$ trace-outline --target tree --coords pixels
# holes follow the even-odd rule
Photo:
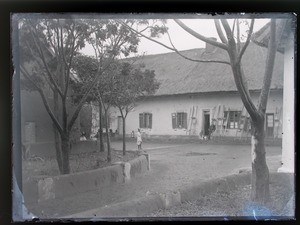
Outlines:
[[[107,124],[109,123],[108,118],[109,108],[113,106],[119,109],[123,120],[123,154],[126,155],[125,130],[126,118],[128,114],[134,106],[137,101],[141,101],[146,95],[153,94],[160,84],[155,79],[154,71],[142,70],[140,64],[139,66],[126,62],[116,60],[106,72],[102,74],[98,84],[94,88],[91,95],[87,100],[99,102],[98,103],[100,107],[99,111],[103,109],[105,117],[106,123]],[[95,76],[97,65],[97,60],[94,58],[86,56],[79,56],[75,58],[73,68],[80,79],[86,79],[90,76]],[[108,127],[106,124],[106,135],[108,147],[108,162],[110,159],[110,154],[109,131]]]
[[[26,82],[31,85],[31,90],[39,92],[48,114],[52,120],[57,133],[55,132],[56,142],[59,134],[61,143],[60,148],[56,147],[58,164],[61,173],[65,174],[70,172],[69,160],[70,140],[70,134],[75,121],[81,108],[83,103],[78,104],[76,108],[68,102],[69,86],[71,75],[71,66],[73,58],[77,51],[84,46],[84,40],[88,35],[86,26],[80,21],[75,21],[71,19],[44,19],[37,17],[23,19],[20,31],[21,60],[20,65],[21,72]],[[54,107],[51,109],[51,104],[44,94],[48,87],[54,92]],[[68,111],[72,112],[71,118],[68,121]]]
[[[104,113],[105,127],[106,131],[107,149],[107,161],[110,162],[111,160],[110,138],[109,133],[109,108],[111,107],[114,96],[115,98],[115,93],[113,93],[116,81],[115,77],[118,73],[117,60],[110,64],[106,71],[102,73],[97,83],[93,88],[89,96],[87,97],[86,102],[90,103],[93,102],[97,102],[99,107],[99,113],[101,116],[99,116],[99,126],[100,130],[99,134],[101,135],[102,126],[102,113]],[[73,89],[80,93],[83,87],[82,83],[84,83],[88,80],[93,80],[93,78],[97,76],[98,70],[98,62],[95,58],[82,55],[75,57],[73,68],[80,82],[72,82]],[[73,95],[73,101],[78,101],[78,95]],[[101,146],[101,136],[100,138],[100,148]]]
[[[75,93],[82,93],[83,84],[92,79],[96,76],[98,68],[97,60],[88,56],[82,55],[81,54],[74,57],[74,61],[72,67],[72,68],[74,72],[78,78],[78,80],[71,82],[72,88],[73,89]],[[102,77],[100,77],[98,82],[93,88],[93,89],[89,95],[86,100],[86,103],[90,104],[95,102],[98,103],[99,111],[99,131],[98,135],[99,139],[99,148],[100,152],[104,152],[103,132],[102,128],[103,128],[102,122],[103,114],[102,106],[98,95],[98,89],[102,89],[102,87],[105,83],[105,79],[103,79],[103,75]],[[72,101],[77,102],[79,101],[82,96],[74,94],[73,96],[72,94]]]
[[[134,23],[130,20],[125,20],[124,25],[119,23],[114,20],[88,20],[87,23],[89,24],[92,35],[88,39],[88,43],[94,48],[94,56],[95,62],[89,62],[88,64],[95,63],[100,67],[106,60],[108,53],[117,51],[118,55],[122,55],[126,57],[131,53],[136,53],[139,40],[137,35],[129,29]],[[115,77],[118,73],[119,67],[117,61],[114,61],[108,69],[109,72],[104,74],[95,86],[94,91],[91,93],[90,98],[97,102],[99,106],[99,129],[100,147],[101,149],[103,144],[102,137],[102,110],[103,108],[106,127],[107,148],[108,152],[107,160],[111,162],[110,140],[108,124],[109,124],[108,117],[109,109],[112,103],[114,97]],[[85,79],[90,76],[83,71],[81,78]],[[93,76],[93,72],[89,74]]]
[[[159,83],[155,79],[155,74],[153,70],[146,70],[142,71],[140,67],[135,66],[127,62],[123,62],[125,63],[121,63],[121,68],[120,72],[116,75],[116,84],[114,88],[115,97],[112,99],[113,103],[112,104],[119,109],[122,118],[123,124],[123,155],[127,154],[126,153],[126,143],[125,139],[126,131],[126,118],[128,114],[134,107],[136,102],[139,101],[139,102],[146,96],[155,92],[159,87]]]
[[[81,62],[81,66],[77,66],[77,70],[82,81],[85,81],[91,79],[101,71],[100,69],[107,59],[110,53],[127,56],[131,53],[137,52],[137,46],[139,42],[139,39],[136,34],[126,27],[130,25],[128,20],[125,26],[120,24],[113,20],[94,20],[86,20],[86,22],[90,27],[91,34],[87,40],[94,50],[94,61],[86,57],[81,58],[81,60],[86,60],[86,66]],[[100,150],[104,150],[102,134],[102,111],[104,111],[104,116],[106,127],[107,151],[108,151],[107,160],[111,162],[110,140],[108,124],[108,112],[112,96],[109,89],[113,84],[113,76],[109,76],[107,72],[97,82],[89,96],[90,101],[94,101],[98,103],[99,109],[99,130]],[[115,62],[111,64],[108,70],[112,74],[116,73],[113,70]],[[90,74],[85,72],[90,70]],[[86,71],[82,70],[84,67]]]
[[[20,20],[20,51],[21,55],[20,66],[22,76],[24,77],[28,87],[33,91],[37,91],[41,97],[48,114],[52,120],[60,140],[60,148],[57,148],[57,159],[61,173],[66,174],[70,173],[69,157],[70,145],[70,133],[82,107],[85,103],[92,89],[97,83],[102,74],[109,66],[117,55],[123,54],[127,54],[126,49],[129,52],[136,50],[133,48],[138,44],[138,40],[128,47],[128,36],[125,31],[128,30],[122,26],[113,26],[109,20],[98,21],[99,26],[95,28],[92,23],[88,20],[65,18],[42,18],[38,15]],[[78,102],[70,102],[69,98],[72,93],[70,86],[71,80],[76,80],[71,70],[74,57],[90,38],[94,34],[103,36],[97,36],[97,42],[101,45],[105,46],[104,52],[101,52],[101,59],[98,65],[96,76],[81,85],[83,85]],[[45,91],[48,87],[54,92],[54,106],[52,109],[51,104],[45,95]]]
[[[255,201],[264,202],[268,201],[270,198],[269,183],[269,171],[266,162],[266,155],[264,141],[265,136],[264,125],[267,102],[271,84],[273,68],[277,49],[285,23],[279,20],[271,19],[270,26],[270,37],[262,86],[259,98],[259,102],[257,107],[254,105],[253,100],[250,95],[246,80],[244,75],[243,66],[241,62],[243,56],[250,42],[254,24],[254,19],[251,20],[245,43],[241,43],[240,24],[239,19],[235,19],[231,28],[227,19],[214,19],[215,27],[221,42],[215,41],[200,34],[183,23],[181,20],[175,19],[174,21],[184,30],[191,35],[202,41],[222,49],[228,53],[229,61],[211,60],[205,60],[189,58],[180,53],[176,48],[172,42],[168,32],[165,31],[169,37],[172,48],[150,37],[144,33],[145,28],[142,30],[134,30],[137,34],[161,45],[177,53],[184,58],[192,61],[208,63],[222,63],[231,67],[234,80],[239,94],[243,103],[249,114],[251,119],[252,135],[251,141],[252,161],[252,179],[251,199]],[[166,28],[163,22],[162,27]]]

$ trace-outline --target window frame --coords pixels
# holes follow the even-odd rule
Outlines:
[[[139,113],[139,128],[144,129],[152,129],[152,125],[153,117],[152,113],[148,112],[142,112],[144,113]],[[142,117],[142,121],[141,119]]]
[[[231,110],[227,111],[224,111],[224,117],[226,120],[227,124],[225,124],[227,130],[228,129],[232,129],[230,130],[236,129],[240,129],[239,123],[241,115],[242,112],[239,110]],[[229,112],[229,117],[228,115]]]
[[[182,111],[178,111],[180,112],[176,112],[172,113],[171,118],[172,116],[172,128],[175,129],[187,129],[187,113]],[[179,123],[180,120],[180,125]]]

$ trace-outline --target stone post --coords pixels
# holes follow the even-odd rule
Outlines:
[[[45,178],[38,181],[38,202],[46,200],[53,199],[55,198],[54,187],[54,182],[52,178]]]
[[[131,167],[130,163],[124,162],[116,162],[112,164],[115,165],[120,165],[122,169],[123,181],[125,183],[129,182],[131,178],[130,173]]]

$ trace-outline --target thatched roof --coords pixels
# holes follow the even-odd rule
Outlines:
[[[144,64],[146,69],[155,70],[156,78],[161,83],[160,87],[155,94],[155,96],[194,93],[218,92],[237,91],[230,65],[215,63],[203,63],[190,61],[183,58],[176,53],[167,53],[165,54],[150,55],[142,57],[139,61]],[[250,43],[243,57],[242,61],[244,72],[248,82],[248,86],[250,90],[260,90],[264,73],[267,49]],[[193,50],[182,51],[182,54],[191,58],[209,59],[224,59],[228,60],[227,52],[221,49],[217,49],[211,53],[206,53],[204,49],[191,49]],[[283,89],[283,54],[277,53],[271,89]]]

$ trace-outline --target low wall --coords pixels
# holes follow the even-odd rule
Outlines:
[[[172,191],[165,193],[152,194],[145,197],[124,202],[117,203],[109,206],[90,210],[66,216],[62,218],[72,219],[77,218],[93,218],[93,220],[103,220],[103,218],[110,219],[121,218],[142,217],[154,211],[161,209],[167,209],[185,202],[191,201],[203,198],[203,197],[220,191],[229,192],[239,187],[251,184],[251,173],[247,172],[247,173],[234,174],[224,177],[200,182],[188,187],[180,189],[176,191]],[[288,187],[290,192],[294,192],[294,174],[276,173],[270,173],[270,182],[280,183]]]
[[[131,169],[130,170],[130,177],[134,178],[135,177],[140,174],[144,174],[148,169],[148,161],[146,157],[144,156],[142,157],[141,157],[134,159],[131,161],[130,162]]]
[[[143,174],[147,172],[150,168],[148,158],[149,160],[149,154],[144,154],[133,160],[126,162],[118,162],[111,166],[94,170],[76,173],[50,177],[37,177],[23,184],[23,190],[25,202],[39,201],[43,201],[56,198],[61,198],[71,196],[88,191],[90,191],[104,188],[117,183],[121,183],[130,181],[130,179]]]

